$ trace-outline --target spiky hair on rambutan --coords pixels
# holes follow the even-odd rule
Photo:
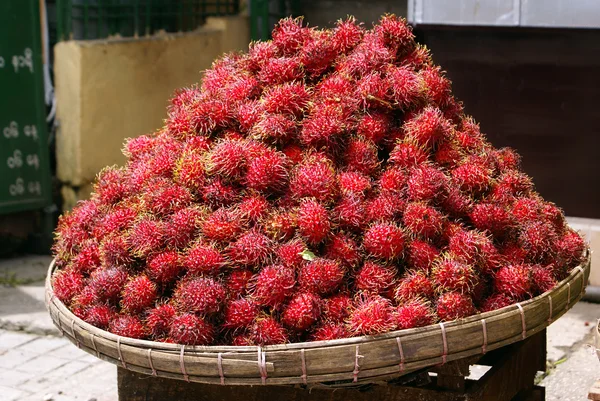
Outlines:
[[[287,18],[277,23],[270,41],[250,43],[248,52],[223,55],[205,72],[201,83],[177,91],[168,104],[166,124],[154,134],[130,139],[122,150],[128,160],[123,167],[108,167],[98,175],[92,196],[59,219],[53,251],[57,267],[51,282],[57,297],[79,318],[120,335],[187,345],[264,345],[375,334],[456,319],[528,299],[552,288],[586,257],[586,242],[567,226],[562,210],[536,193],[531,179],[521,170],[519,157],[511,148],[495,149],[451,92],[450,82],[425,46],[417,44],[405,19],[386,14],[369,30],[349,16],[328,30],[304,26],[302,19]]]

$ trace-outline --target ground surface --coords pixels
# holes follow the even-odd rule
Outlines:
[[[116,366],[100,360],[80,350],[66,339],[59,336],[45,309],[43,281],[51,258],[36,256],[0,261],[0,401],[70,401],[74,400],[93,401],[117,401],[116,376]],[[564,316],[550,326],[548,330],[548,370],[541,383],[546,389],[548,401],[582,401],[587,399],[587,392],[596,379],[600,379],[600,363],[596,357],[592,332],[596,319],[600,317],[600,305],[580,302]]]

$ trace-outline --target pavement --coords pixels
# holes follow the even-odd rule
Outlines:
[[[53,325],[44,305],[44,280],[51,258],[44,256],[30,256],[0,261],[0,401],[117,401],[116,367],[82,351],[61,336]],[[548,370],[540,375],[540,385],[546,386],[546,401],[582,401],[587,399],[588,390],[596,380],[600,379],[600,363],[595,353],[593,331],[596,321],[600,316],[600,304],[580,302],[548,328]],[[478,377],[476,367],[472,373]]]

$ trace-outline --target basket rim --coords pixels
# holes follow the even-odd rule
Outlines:
[[[134,346],[179,352],[183,347],[186,352],[260,352],[293,350],[295,351],[319,348],[349,345],[356,345],[368,342],[372,343],[395,338],[429,332],[433,328],[439,328],[441,323],[415,328],[391,331],[385,333],[331,340],[300,342],[262,346],[195,345],[177,344],[118,336],[106,330],[103,330],[84,321],[71,312],[71,310],[54,295],[51,278],[56,266],[54,258],[49,266],[45,282],[46,304],[49,309],[52,300],[58,301],[59,309],[68,318],[76,323],[78,327],[92,333],[101,332],[103,337],[109,340],[118,341],[122,344]],[[522,308],[540,301],[568,286],[573,279],[581,273],[589,272],[591,259],[591,251],[586,248],[582,262],[571,270],[566,278],[562,280],[553,288],[535,297],[488,312],[477,313],[468,317],[447,322],[443,322],[443,327],[447,330],[484,319],[499,318],[506,314],[514,312],[515,307]],[[582,293],[585,289],[586,283],[582,288]]]

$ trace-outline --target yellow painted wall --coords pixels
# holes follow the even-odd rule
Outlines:
[[[120,150],[125,138],[150,133],[161,127],[166,116],[166,106],[175,89],[198,82],[201,77],[201,71],[210,67],[214,59],[226,51],[247,49],[249,41],[249,25],[246,17],[210,18],[202,28],[190,33],[156,35],[148,38],[61,42],[55,46],[55,79],[59,128],[57,139],[57,176],[64,185],[62,192],[66,208],[70,208],[75,201],[89,196],[89,184],[104,166],[123,163],[125,159]]]

